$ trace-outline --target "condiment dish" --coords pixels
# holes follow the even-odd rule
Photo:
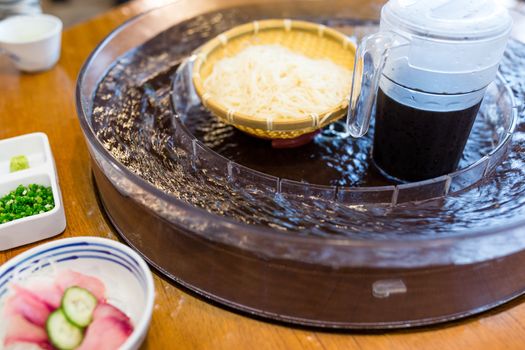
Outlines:
[[[33,133],[0,141],[0,194],[0,198],[15,190],[20,185],[26,185],[34,184],[51,187],[54,201],[54,208],[49,211],[0,224],[0,250],[5,250],[48,238],[63,232],[66,226],[66,219],[54,160],[47,136],[42,133]],[[13,172],[9,171],[9,159],[23,154],[28,160],[30,168]]]

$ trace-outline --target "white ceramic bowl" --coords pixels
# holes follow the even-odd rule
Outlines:
[[[52,68],[57,62],[60,56],[61,44],[61,34],[63,25],[60,19],[55,16],[44,14],[35,14],[33,15],[22,15],[12,16],[0,22],[0,50],[5,51],[19,70],[30,72],[34,72],[46,70]]]
[[[132,350],[139,349],[145,338],[150,324],[154,303],[155,292],[152,274],[144,260],[134,251],[128,247],[116,241],[95,237],[77,237],[62,239],[47,243],[31,249],[13,258],[0,267],[0,306],[2,310],[12,282],[30,282],[32,277],[37,278],[48,271],[54,269],[71,269],[81,273],[99,278],[105,285],[108,302],[119,308],[129,316],[134,327],[134,331],[119,350]]]

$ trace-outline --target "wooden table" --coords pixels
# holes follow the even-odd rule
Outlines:
[[[157,295],[152,324],[143,349],[385,349],[513,349],[525,349],[525,299],[521,298],[505,306],[477,317],[443,326],[414,330],[383,333],[329,333],[283,326],[252,319],[209,304],[183,291],[159,276],[155,276]],[[55,68],[47,72],[32,75],[19,73],[5,57],[0,57],[0,139],[37,131],[45,132],[49,137],[56,160],[68,223],[66,231],[60,237],[91,235],[117,239],[99,207],[93,187],[87,149],[77,119],[74,99],[76,78],[81,65],[98,42],[126,19],[148,9],[169,2],[165,0],[141,0],[118,8],[87,22],[65,30],[61,60]],[[509,1],[519,11],[514,13],[519,27],[523,28],[525,24],[525,11],[523,3]],[[1,263],[35,245],[31,245],[0,253]],[[209,0],[216,4],[220,0]]]

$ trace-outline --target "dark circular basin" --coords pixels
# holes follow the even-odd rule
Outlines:
[[[274,154],[267,144],[245,138],[227,126],[218,124],[205,113],[183,115],[172,103],[172,79],[181,62],[207,39],[235,25],[263,18],[298,18],[325,23],[357,38],[373,30],[380,9],[346,1],[283,1],[229,1],[181,0],[130,20],[118,28],[99,45],[82,68],[77,85],[77,106],[79,118],[92,158],[94,176],[102,204],[118,233],[153,265],[172,280],[218,302],[252,314],[296,324],[330,328],[402,328],[447,321],[481,312],[518,296],[525,290],[525,271],[520,268],[525,262],[525,118],[517,113],[512,94],[523,100],[524,88],[518,82],[525,79],[525,45],[512,40],[501,69],[502,76],[488,94],[458,172],[422,183],[403,185],[391,184],[367,167],[369,146],[366,139],[358,141],[342,138],[336,124],[327,128],[314,142],[294,155]],[[347,150],[334,155],[333,149]]]

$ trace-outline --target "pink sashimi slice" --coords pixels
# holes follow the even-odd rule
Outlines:
[[[56,350],[49,344],[39,345],[26,342],[17,342],[19,343],[14,343],[4,348],[1,349],[5,350]]]
[[[27,286],[26,290],[31,290],[36,297],[44,302],[50,306],[53,310],[60,307],[61,301],[63,295],[63,291],[57,284],[53,283],[34,283]],[[15,286],[15,290],[19,288]]]
[[[76,350],[117,350],[127,339],[133,331],[132,325],[128,322],[111,317],[105,317],[103,318],[95,319],[87,328],[83,342]]]
[[[101,319],[110,317],[120,321],[130,323],[129,317],[117,308],[107,303],[99,303],[95,309],[93,315],[93,320]]]
[[[4,313],[7,316],[21,316],[30,322],[37,326],[44,327],[47,319],[53,308],[40,299],[33,293],[21,287],[17,286],[15,288],[16,292],[13,296],[9,297],[5,304]]]
[[[85,275],[71,270],[66,270],[59,273],[56,280],[57,285],[64,291],[68,288],[75,286],[86,289],[90,292],[100,301],[105,301],[105,287],[103,283],[97,278],[90,276]]]
[[[52,349],[52,347],[48,341],[48,337],[45,329],[30,322],[20,315],[12,315],[9,320],[4,340],[4,346],[8,346],[20,343],[29,343],[34,344],[43,349]]]

